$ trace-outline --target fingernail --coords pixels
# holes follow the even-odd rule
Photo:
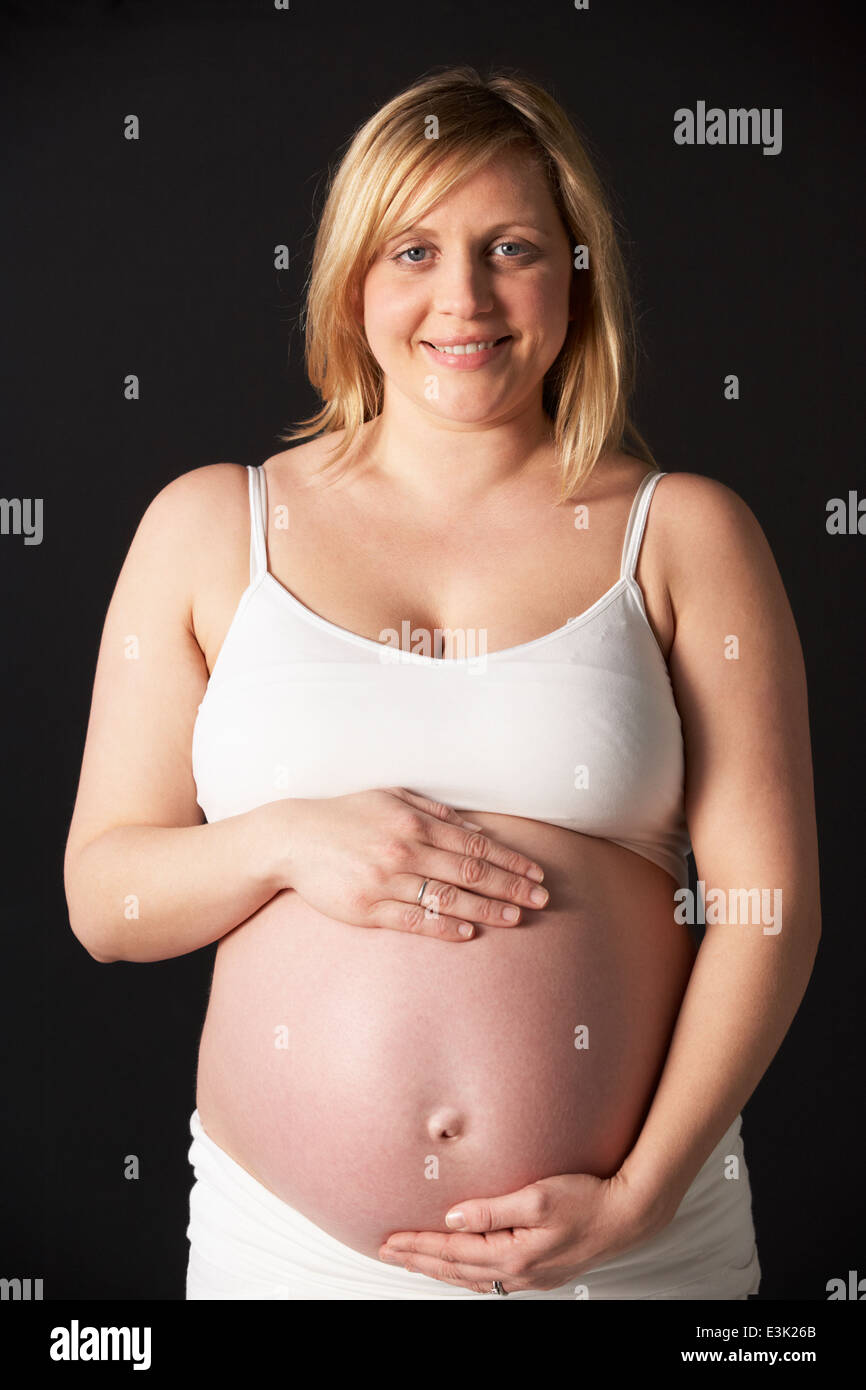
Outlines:
[[[483,828],[481,825],[467,820],[463,820],[462,825],[467,828],[470,828],[480,830]]]
[[[536,888],[531,891],[530,896],[530,901],[534,904],[540,906],[545,904],[549,899],[549,894],[547,890],[540,888]]]
[[[453,1229],[460,1229],[466,1227],[466,1222],[465,1217],[462,1211],[457,1210],[447,1214],[445,1218],[446,1225]]]
[[[527,872],[526,876],[535,881],[539,882],[543,881],[544,874],[542,869],[536,866],[532,866]]]

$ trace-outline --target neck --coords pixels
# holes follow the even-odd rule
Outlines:
[[[410,503],[440,512],[472,505],[522,483],[549,461],[554,426],[539,406],[523,407],[508,418],[480,424],[443,419],[420,411],[403,397],[391,402],[386,400],[382,413],[364,428],[365,439],[360,468],[373,479],[405,498]]]

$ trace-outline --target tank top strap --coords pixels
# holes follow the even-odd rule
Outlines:
[[[648,512],[653,492],[660,478],[667,476],[661,471],[654,471],[647,474],[641,481],[633,500],[623,545],[620,577],[634,579],[636,566],[646,522]]]
[[[248,475],[251,525],[250,530],[250,580],[251,584],[263,576],[267,571],[266,531],[267,527],[267,489],[263,466],[247,465]]]

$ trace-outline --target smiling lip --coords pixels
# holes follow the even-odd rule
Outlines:
[[[471,336],[455,337],[450,339],[438,340],[421,340],[431,344],[432,346],[442,348],[448,348],[456,346],[462,346],[484,342],[491,342],[495,344],[503,338],[511,335],[496,335],[491,339],[489,335],[484,336],[480,335]]]
[[[453,370],[472,370],[484,365],[502,352],[511,340],[511,335],[507,335],[503,338],[495,341],[492,347],[481,350],[476,349],[455,354],[439,350],[427,340],[422,340],[422,346],[431,358]],[[481,341],[492,341],[488,339],[472,339],[462,338],[440,345],[449,347]]]

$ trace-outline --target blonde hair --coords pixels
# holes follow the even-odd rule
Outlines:
[[[344,438],[323,467],[330,470],[346,454],[362,424],[381,413],[383,377],[352,309],[360,303],[363,281],[379,247],[406,225],[414,202],[424,200],[411,217],[413,222],[452,188],[505,150],[538,161],[573,244],[588,247],[588,269],[575,270],[576,311],[560,352],[543,379],[544,409],[554,422],[553,436],[561,471],[560,505],[589,477],[603,451],[621,448],[626,432],[636,441],[640,455],[655,468],[659,466],[629,417],[627,405],[634,378],[636,343],[626,272],[603,187],[580,137],[562,107],[543,88],[509,71],[497,70],[485,79],[471,66],[458,66],[424,76],[377,111],[354,135],[331,180],[315,240],[305,311],[306,371],[324,403],[321,410],[278,438],[288,441],[344,429]],[[432,117],[437,122],[437,138],[424,138]]]

